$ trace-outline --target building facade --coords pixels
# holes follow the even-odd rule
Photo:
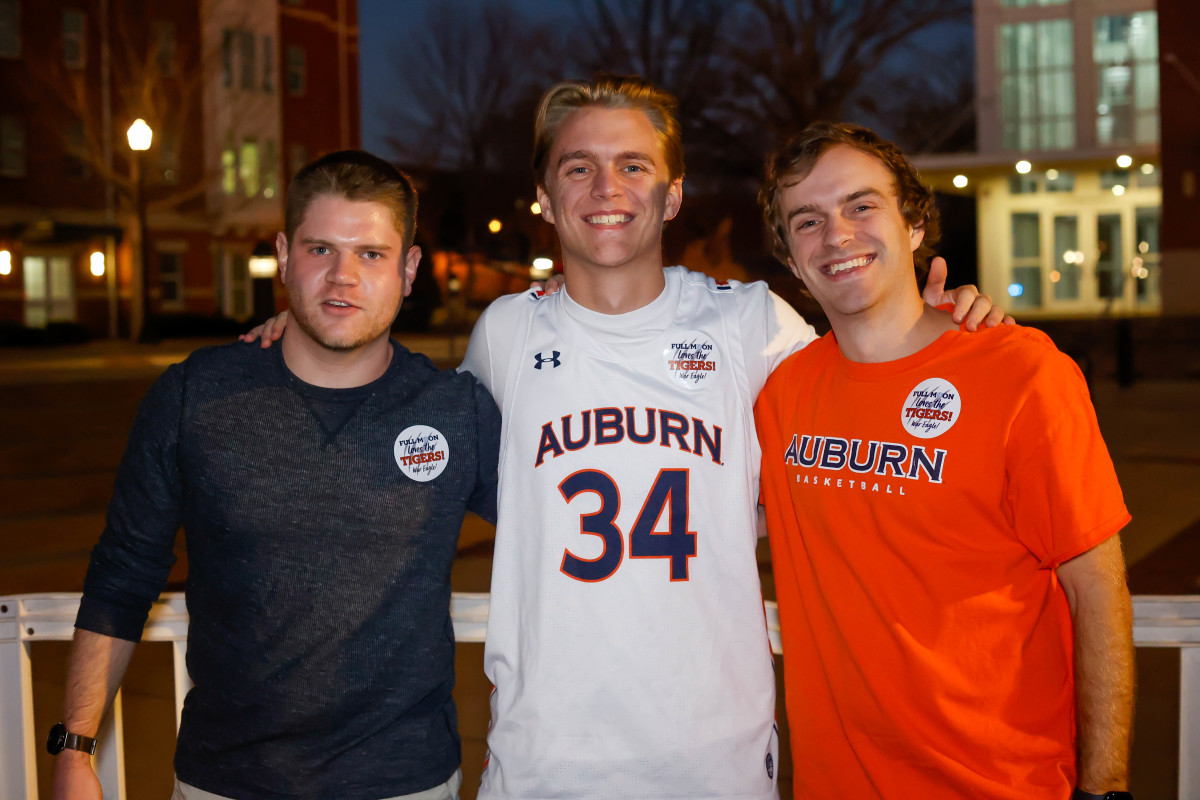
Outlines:
[[[978,216],[978,268],[981,287],[1023,317],[1158,313],[1162,307],[1162,172],[1160,161],[1159,19],[1154,0],[975,0],[977,153],[929,156],[916,159],[923,175],[940,191],[974,194]]]
[[[0,325],[37,329],[58,322],[78,324],[94,337],[138,333],[143,309],[161,320],[177,314],[216,315],[245,319],[272,301],[273,285],[250,275],[250,255],[270,244],[282,226],[284,187],[296,167],[289,154],[308,158],[358,143],[357,24],[355,4],[346,0],[190,0],[152,5],[133,0],[0,0]],[[135,154],[126,139],[126,129],[139,117],[154,131],[150,149]],[[340,115],[310,114],[292,128],[302,106],[315,102],[340,107]]]

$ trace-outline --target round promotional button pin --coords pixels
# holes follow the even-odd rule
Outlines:
[[[961,398],[955,386],[945,379],[931,378],[923,381],[910,391],[903,405],[901,415],[901,423],[907,432],[919,438],[926,439],[937,437],[949,430],[956,422],[961,412]]]
[[[403,473],[415,481],[426,482],[438,477],[446,467],[449,459],[448,443],[439,431],[426,425],[416,425],[406,428],[397,438],[394,445],[394,455],[397,463]]]

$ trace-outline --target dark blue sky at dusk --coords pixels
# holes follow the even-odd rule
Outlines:
[[[385,140],[389,133],[394,134],[395,119],[389,116],[388,110],[414,101],[405,90],[404,79],[397,64],[396,52],[418,46],[423,36],[427,36],[426,17],[430,10],[443,5],[442,0],[359,0],[362,137],[364,148],[386,157],[393,155]],[[969,24],[955,23],[934,26],[922,32],[913,42],[915,48],[893,55],[884,67],[890,74],[920,70],[924,59],[938,59],[950,53],[960,53],[962,72],[973,74],[973,32]],[[459,4],[466,8],[481,8],[485,2],[503,2],[531,22],[561,24],[564,37],[581,22],[579,10],[588,0],[464,0]],[[547,74],[546,85],[566,77],[587,77],[582,75]],[[478,21],[466,14],[459,24],[470,26]]]

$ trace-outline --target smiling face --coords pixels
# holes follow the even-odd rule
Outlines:
[[[891,313],[900,304],[920,303],[912,256],[923,240],[923,230],[909,226],[900,211],[893,174],[878,158],[848,145],[836,145],[822,154],[809,173],[802,179],[782,190],[779,209],[789,253],[788,266],[819,302],[835,326],[839,320],[878,312]]]
[[[289,295],[290,310],[300,336],[329,351],[353,351],[386,338],[404,297],[409,294],[420,256],[419,247],[405,250],[402,235],[397,231],[391,209],[378,202],[352,201],[340,196],[318,195],[311,201],[290,243],[282,232],[277,241],[280,273]]]
[[[682,198],[682,177],[672,181],[654,126],[641,110],[586,107],[571,113],[560,125],[549,155],[544,184],[537,188],[543,217],[556,226],[562,248],[564,264],[568,270],[632,269],[662,270],[662,225],[677,214]]]

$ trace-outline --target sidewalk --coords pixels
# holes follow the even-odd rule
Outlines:
[[[83,344],[36,347],[0,347],[0,386],[48,383],[81,382],[153,377],[171,364],[181,361],[194,350],[205,346],[229,343],[229,339],[200,338],[166,340],[156,344],[142,344],[121,340],[100,340]],[[457,366],[466,350],[469,335],[405,334],[395,336],[407,349],[426,354],[443,368]]]

